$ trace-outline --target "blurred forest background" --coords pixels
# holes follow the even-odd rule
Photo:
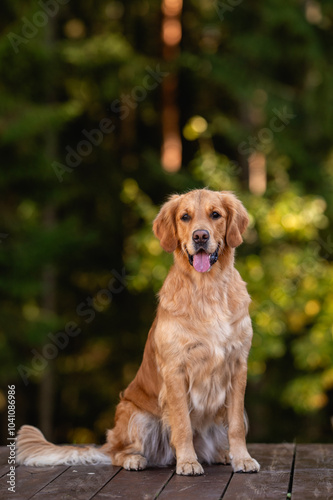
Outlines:
[[[237,250],[237,266],[251,293],[254,339],[249,361],[249,377],[246,404],[250,420],[249,441],[332,441],[333,405],[333,243],[331,236],[333,221],[333,3],[328,0],[265,0],[162,0],[85,0],[1,0],[0,71],[1,210],[0,229],[0,420],[3,444],[7,435],[7,384],[16,384],[16,426],[27,423],[39,426],[49,438],[61,442],[103,442],[105,429],[111,426],[119,393],[132,379],[140,363],[145,340],[156,310],[156,296],[173,258],[163,253],[151,230],[152,219],[169,194],[206,186],[218,190],[234,190],[249,211],[251,220],[243,245]]]

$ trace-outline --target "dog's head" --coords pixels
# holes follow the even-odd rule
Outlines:
[[[219,192],[204,189],[191,191],[183,195],[172,195],[168,202],[163,205],[153,224],[153,230],[163,249],[168,252],[180,251],[188,260],[189,264],[193,266],[195,270],[202,273],[209,271],[222,253],[225,247],[234,248],[242,243],[242,235],[248,224],[248,215],[242,204],[232,193],[223,191]]]

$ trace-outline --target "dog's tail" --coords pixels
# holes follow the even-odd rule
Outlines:
[[[111,464],[111,459],[107,452],[106,447],[96,448],[93,446],[86,446],[82,447],[69,445],[61,446],[55,445],[47,441],[41,432],[36,427],[25,425],[19,430],[16,441],[16,456],[18,464],[33,466],[62,465],[60,464],[73,465],[102,464]]]

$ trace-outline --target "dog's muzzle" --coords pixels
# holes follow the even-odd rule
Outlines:
[[[192,255],[186,250],[189,262],[198,272],[206,272],[210,271],[211,267],[217,262],[218,258],[219,248],[219,244],[214,253],[208,254],[203,248],[199,249],[196,253]]]
[[[194,250],[194,254],[193,255],[189,253],[185,246],[188,257],[190,265],[192,265],[196,271],[203,273],[209,271],[214,263],[218,260],[219,244],[214,253],[210,253],[206,250],[209,244],[210,236],[209,232],[205,229],[198,229],[192,232],[192,242]]]

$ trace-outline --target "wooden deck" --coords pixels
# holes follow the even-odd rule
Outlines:
[[[261,471],[257,474],[233,474],[230,466],[217,465],[205,466],[205,475],[196,477],[176,476],[174,467],[164,468],[153,468],[138,472],[129,472],[119,467],[103,466],[70,466],[38,467],[17,466],[16,471],[16,493],[8,491],[8,450],[4,447],[0,448],[0,498],[4,500],[24,500],[28,499],[47,500],[129,499],[190,500],[198,499],[202,500],[289,499],[295,500],[314,499],[322,500],[333,499],[333,444],[324,445],[316,444],[309,445],[279,444],[251,444],[249,450],[261,465]]]

